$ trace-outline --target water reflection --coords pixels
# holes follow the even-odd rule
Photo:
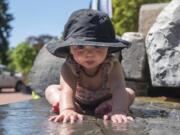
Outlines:
[[[13,104],[2,106],[0,106],[0,135],[34,135],[82,135],[92,135],[90,134],[97,135],[103,134],[112,135],[117,135],[121,134],[132,135],[151,135],[168,134],[179,135],[180,131],[180,110],[174,109],[163,108],[159,108],[156,106],[135,106],[132,112],[135,116],[135,121],[125,124],[115,124],[110,121],[103,121],[102,119],[98,119],[90,116],[86,117],[84,121],[72,124],[55,123],[47,120],[50,115],[50,107],[45,100],[38,100],[36,101],[31,101],[20,103]]]
[[[7,109],[9,105],[1,105],[0,112],[0,135],[6,135],[6,131],[3,127],[3,120],[6,119],[7,115],[6,107]]]
[[[33,104],[34,101],[27,101],[27,102],[11,104],[3,106],[0,107],[0,129],[4,129],[2,130],[4,131],[0,130],[2,133],[0,134],[11,135],[15,134],[18,135],[26,135],[40,133],[40,132],[43,133],[43,130],[37,127],[40,127],[44,129],[48,125],[44,125],[44,123],[47,123],[45,117],[46,119],[48,110],[45,110],[49,107],[45,106],[43,106],[43,104],[37,108],[36,109],[36,105],[40,105],[41,104],[36,103],[38,104],[34,105]],[[45,112],[47,113],[42,113]],[[44,109],[42,109],[43,107]]]
[[[130,123],[124,123],[126,124],[122,123],[122,124],[117,123],[113,123],[110,121],[103,121],[104,127],[107,129],[111,129],[116,132],[123,132],[128,130],[128,124]]]
[[[117,135],[121,134],[132,135],[146,135],[148,133],[146,125],[146,121],[145,121],[141,119],[137,119],[137,120],[126,123],[119,124],[117,123],[113,123],[109,121],[110,122],[106,121],[103,121],[104,128],[103,126],[102,130],[103,129],[105,133],[110,134]]]
[[[172,109],[169,113],[168,118],[170,119],[174,119],[176,121],[180,121],[180,111],[175,109]]]
[[[95,123],[95,121],[89,120],[91,121],[87,120],[83,120],[85,121],[75,123],[73,124],[65,123],[67,124],[59,124],[58,132],[59,134],[57,135],[85,135],[83,134],[90,135],[97,135],[102,134],[102,129],[98,127]]]
[[[59,135],[71,135],[76,131],[77,132],[75,128],[77,126],[74,124],[60,124],[59,128],[58,129]]]

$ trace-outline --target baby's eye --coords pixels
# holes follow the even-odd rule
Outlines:
[[[79,45],[78,44],[77,49],[84,49],[85,47],[81,45]]]
[[[84,46],[80,45],[73,45],[72,47],[77,50],[81,50],[85,48]]]
[[[100,46],[94,46],[96,49],[101,48]]]

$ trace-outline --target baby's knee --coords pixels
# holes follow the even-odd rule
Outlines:
[[[135,94],[134,90],[130,88],[126,88],[127,93],[128,93],[129,100],[129,104],[130,106],[133,102],[135,98]]]
[[[55,85],[54,83],[53,85],[49,85],[45,90],[45,95],[46,97],[53,94],[53,93],[57,93],[60,89],[60,85]]]
[[[133,89],[129,88],[126,88],[126,90],[128,93],[129,94],[134,97],[135,97],[135,93]]]

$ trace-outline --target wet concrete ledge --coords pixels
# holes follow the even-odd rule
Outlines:
[[[135,119],[135,121],[128,124],[113,124],[110,122],[105,122],[101,119],[91,116],[87,116],[82,123],[69,124],[55,123],[48,121],[48,117],[50,114],[50,107],[46,101],[47,100],[43,99],[37,100],[32,100],[24,102],[16,103],[5,105],[0,105],[0,135],[148,135],[179,135],[180,131],[180,106],[178,103],[170,102],[161,102],[157,101],[151,102],[153,101],[147,98],[143,99],[136,99],[135,103],[131,106],[130,111],[132,115]]]

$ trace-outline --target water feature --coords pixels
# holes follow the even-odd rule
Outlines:
[[[89,135],[93,134],[94,135],[120,135],[118,134],[127,135],[172,135],[179,135],[180,131],[180,110],[176,105],[176,108],[170,104],[167,108],[167,104],[157,103],[144,102],[136,100],[130,109],[131,115],[135,118],[134,122],[126,124],[114,124],[109,121],[103,121],[102,119],[91,116],[87,116],[83,122],[79,122],[74,124],[69,124],[55,123],[48,121],[48,116],[51,115],[50,111],[50,107],[46,101],[47,100],[43,99],[38,100],[34,100],[23,102],[5,105],[0,106],[0,135],[13,135],[11,134],[20,135],[35,135],[39,134],[46,135]]]

